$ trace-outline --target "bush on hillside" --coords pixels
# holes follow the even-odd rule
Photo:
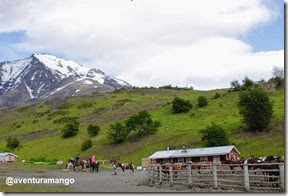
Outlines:
[[[172,109],[173,113],[180,113],[185,112],[185,113],[189,111],[193,106],[190,102],[189,100],[185,100],[181,98],[177,97],[176,96],[172,102]]]
[[[202,135],[202,136],[201,140],[206,142],[206,144],[204,144],[208,147],[221,146],[229,145],[229,137],[225,130],[219,126],[214,123],[211,124],[213,125],[208,126],[204,129],[200,130],[200,132]]]
[[[7,144],[6,147],[12,150],[13,150],[19,146],[20,142],[17,138],[8,137],[6,140]]]
[[[81,148],[81,150],[84,151],[92,147],[92,141],[90,140],[86,140],[82,143]]]
[[[230,82],[230,87],[233,91],[237,91],[241,90],[241,85],[238,80],[234,80]]]
[[[219,93],[217,91],[214,96],[214,99],[217,99],[221,97]]]
[[[131,131],[135,131],[138,136],[141,136],[155,133],[161,125],[162,124],[158,121],[153,121],[150,114],[148,112],[144,111],[140,112],[138,112],[138,113],[128,118],[125,122],[126,127],[129,132]]]
[[[199,96],[197,100],[198,103],[196,104],[200,107],[203,107],[207,105],[208,105],[208,101],[206,97],[204,96]]]
[[[87,130],[88,134],[92,137],[97,135],[99,132],[100,131],[100,127],[97,125],[95,125],[89,124]]]
[[[117,122],[113,124],[112,124],[109,126],[108,135],[107,134],[108,139],[114,143],[121,143],[125,141],[129,133],[129,132],[126,127],[122,122]]]
[[[240,97],[238,106],[240,115],[243,117],[243,122],[247,124],[249,126],[250,130],[254,131],[258,130],[261,131],[265,129],[269,124],[271,120],[273,113],[273,105],[269,97],[267,92],[262,89],[258,88],[255,88],[248,91],[242,92],[239,94],[239,98]]]
[[[79,122],[75,121],[74,122],[70,122],[66,124],[64,128],[62,130],[62,137],[65,138],[73,137],[73,136],[77,135],[77,134],[79,130]]]

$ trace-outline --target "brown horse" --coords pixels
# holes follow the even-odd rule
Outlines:
[[[222,164],[229,164],[230,170],[234,170],[235,167],[241,167],[242,171],[243,169],[243,165],[239,165],[241,164],[245,164],[243,163],[248,159],[246,158],[242,158],[239,160],[226,160],[222,161]],[[234,171],[231,172],[234,173]]]
[[[125,170],[131,170],[130,173],[130,174],[134,174],[134,165],[131,163],[122,163],[122,164],[118,162],[117,164],[116,162],[116,168],[114,166],[115,170],[115,175],[117,175],[116,169],[117,167],[120,167],[122,169],[123,173],[123,176],[125,174]]]
[[[77,161],[73,159],[69,159],[67,164],[66,165],[66,169],[69,169],[71,165],[74,169],[74,171],[76,171],[76,167],[79,166],[83,167],[82,168],[83,171],[85,164],[86,166],[86,160],[80,160],[80,159]]]
[[[162,171],[164,175],[164,178],[169,176],[169,171],[170,165],[165,164],[161,166]],[[177,172],[178,174],[177,170],[179,170],[179,165],[174,164],[172,165],[171,163],[172,171],[173,178],[177,178]]]
[[[120,158],[118,157],[113,157],[110,161],[110,165],[118,163],[120,160]]]
[[[191,163],[191,162],[186,165],[182,165],[181,168],[181,169],[185,169],[189,167],[187,166],[191,167],[191,170],[198,170],[199,175],[200,174],[201,164],[199,163],[195,163],[193,162]]]

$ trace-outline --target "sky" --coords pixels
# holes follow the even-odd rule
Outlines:
[[[232,80],[236,79],[240,81],[246,76],[256,81],[262,79],[270,79],[273,66],[284,67],[284,2],[280,0],[207,0],[196,1],[188,0],[44,0],[0,0],[0,61],[9,61],[28,57],[33,53],[46,53],[75,61],[85,66],[93,68],[99,68],[107,74],[124,80],[135,86],[152,86],[157,87],[170,84],[174,86],[192,87],[199,90],[206,90],[229,87]]]

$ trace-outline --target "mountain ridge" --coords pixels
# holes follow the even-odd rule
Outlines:
[[[123,88],[125,89],[133,87],[130,84],[123,80],[113,77],[105,75],[105,73],[99,69],[93,68],[88,68],[71,60],[62,59],[52,55],[46,54],[34,53],[29,57],[24,59],[12,61],[5,61],[0,63],[0,106],[11,106],[20,104],[34,99],[39,100],[44,100],[48,98],[61,98],[70,96],[74,96],[77,94],[81,95],[97,91],[98,92],[110,92],[116,89]],[[16,101],[14,96],[18,97]]]

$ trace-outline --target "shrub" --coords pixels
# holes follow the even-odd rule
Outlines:
[[[83,142],[81,146],[81,150],[84,151],[92,147],[92,141],[91,140],[87,140]]]
[[[214,99],[216,99],[220,98],[220,95],[217,91],[214,96]]]
[[[97,125],[95,125],[89,124],[87,130],[88,134],[93,137],[94,136],[95,136],[99,133],[100,129],[101,128]]]
[[[176,96],[172,102],[172,109],[173,113],[180,113],[185,112],[185,113],[189,111],[193,106],[190,102],[189,100],[185,100],[181,98],[177,97]]]
[[[6,147],[12,150],[13,150],[18,147],[20,143],[18,139],[16,138],[8,137],[6,140],[7,144]]]
[[[201,140],[206,142],[206,146],[208,147],[221,146],[229,145],[229,137],[227,133],[226,133],[224,129],[214,123],[211,124],[213,125],[208,126],[204,129],[200,130],[200,132],[202,135],[202,136]]]
[[[243,122],[247,124],[251,130],[255,131],[258,130],[260,131],[266,128],[269,124],[273,114],[273,105],[269,98],[267,92],[259,88],[255,88],[248,91],[242,92],[239,94],[239,98],[240,97],[238,106],[239,108],[239,112],[243,119]]]
[[[86,101],[88,102],[84,102],[80,104],[77,108],[80,109],[85,109],[90,107],[94,105],[96,103],[93,101]]]
[[[79,130],[79,122],[75,121],[74,122],[70,122],[66,124],[64,128],[62,130],[62,137],[65,138],[73,137],[73,136],[77,135],[77,134]]]
[[[232,91],[239,91],[241,88],[241,86],[239,82],[237,81],[239,80],[234,80],[230,82],[230,88],[234,90]]]
[[[120,143],[125,141],[129,133],[129,132],[123,123],[119,122],[115,122],[117,123],[112,124],[109,126],[108,135],[107,134],[108,139],[114,143]]]
[[[58,119],[53,121],[54,124],[58,124],[69,123],[74,123],[78,121],[75,121],[79,118],[76,117],[63,117]]]
[[[243,80],[242,79],[243,85],[241,87],[242,90],[246,90],[252,87],[255,83],[250,79],[246,76],[245,76]]]
[[[153,121],[150,114],[148,112],[144,111],[140,112],[138,112],[138,113],[128,118],[125,122],[126,127],[129,132],[131,131],[135,131],[138,136],[141,136],[155,133],[161,125],[162,124],[158,121]]]
[[[208,103],[207,98],[203,96],[199,96],[197,100],[198,103],[197,104],[199,107],[203,107],[207,105]]]

